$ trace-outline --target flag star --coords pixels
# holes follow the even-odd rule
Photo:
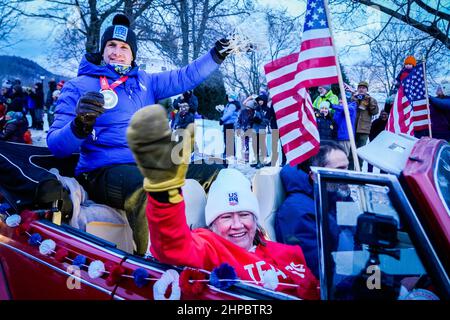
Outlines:
[[[310,5],[313,9],[314,8],[316,7],[316,3],[315,2],[311,2]]]
[[[320,19],[320,25],[325,26],[326,25],[326,21],[322,19],[321,21]]]
[[[311,14],[311,10],[309,8],[307,11],[306,9],[306,14],[307,16]]]
[[[323,13],[324,11],[324,9],[320,7],[321,8],[319,8],[316,10],[320,13]]]
[[[306,24],[310,27],[313,27],[314,23],[311,21],[310,21]]]
[[[319,16],[316,14],[314,14],[313,17],[314,20],[318,20]]]

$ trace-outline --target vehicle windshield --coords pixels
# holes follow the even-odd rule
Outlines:
[[[326,204],[321,234],[325,262],[327,261],[325,269],[330,300],[386,299],[398,299],[402,300],[417,299],[438,299],[421,260],[418,255],[409,235],[390,198],[390,187],[368,184],[356,184],[327,182],[325,196]]]
[[[434,175],[435,175],[435,182],[438,193],[443,202],[449,216],[450,216],[450,155],[450,146],[447,145],[440,150],[436,164]]]

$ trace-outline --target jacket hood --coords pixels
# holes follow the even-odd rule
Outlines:
[[[287,194],[296,193],[303,193],[312,196],[313,194],[313,187],[309,180],[309,176],[303,171],[295,166],[291,168],[290,164],[283,167],[280,173],[280,176],[284,187]]]
[[[78,69],[78,76],[86,75],[91,76],[105,76],[108,78],[115,79],[119,78],[120,75],[107,65],[101,65],[102,57],[100,53],[88,53],[83,56]],[[133,61],[132,66],[133,68],[126,74],[130,77],[137,76],[139,68]]]

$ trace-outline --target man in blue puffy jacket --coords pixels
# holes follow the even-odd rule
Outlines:
[[[136,35],[130,27],[129,19],[124,15],[119,14],[114,17],[112,26],[108,27],[102,35],[100,52],[95,54],[86,54],[80,64],[77,77],[66,83],[61,92],[55,111],[55,120],[48,132],[47,143],[54,155],[62,158],[70,156],[73,152],[80,152],[80,157],[75,172],[76,177],[86,190],[92,200],[125,210],[133,230],[138,254],[145,254],[148,244],[148,230],[145,215],[145,194],[142,190],[143,175],[139,172],[126,140],[126,130],[133,113],[146,106],[154,104],[159,100],[176,95],[196,87],[218,68],[228,54],[226,39],[222,39],[207,53],[181,69],[153,74],[149,74],[139,69],[135,62],[137,50]]]
[[[276,240],[282,243],[296,245],[300,245],[303,250],[307,264],[315,276],[319,278],[319,265],[317,231],[315,208],[313,184],[310,168],[312,166],[340,169],[347,169],[349,163],[345,151],[340,145],[333,141],[323,141],[321,144],[318,154],[297,166],[293,167],[288,164],[282,168],[280,175],[286,194],[286,198],[277,211],[275,221],[275,226]],[[335,222],[330,228],[334,234],[331,235],[337,244],[338,239],[337,226]]]

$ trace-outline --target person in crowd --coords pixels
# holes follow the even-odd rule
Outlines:
[[[319,275],[319,265],[317,233],[314,196],[312,175],[310,167],[314,166],[338,169],[347,169],[349,162],[344,150],[340,145],[333,141],[326,141],[321,143],[318,154],[297,166],[285,165],[280,172],[280,177],[286,194],[286,198],[277,211],[275,217],[275,226],[276,240],[282,243],[301,246],[305,255],[307,264],[317,278]],[[337,225],[330,226],[330,230],[337,231]],[[331,236],[338,242],[338,236],[337,232]]]
[[[43,130],[43,126],[44,120],[43,122],[44,110],[44,97],[43,86],[42,82],[36,82],[30,95],[30,96],[34,103],[34,116],[33,120],[32,127],[38,130]]]
[[[9,105],[11,104],[12,89],[12,85],[10,81],[8,80],[6,80],[2,82],[2,85],[0,97],[0,103],[3,104],[7,111]]]
[[[6,123],[6,118],[5,120],[6,113],[6,109],[7,109],[5,104],[1,102],[0,103],[0,132],[2,131],[4,126]]]
[[[0,132],[0,140],[8,141],[12,142],[25,143],[24,136],[25,132],[28,130],[28,126],[27,122],[24,118],[23,112],[7,111],[5,118],[6,122],[3,128],[2,132]]]
[[[333,92],[331,89],[331,85],[323,85],[325,86],[320,86],[318,87],[319,95],[314,101],[313,103],[313,107],[317,110],[319,110],[321,105],[323,101],[327,101],[332,105],[337,105],[338,103],[338,98]]]
[[[386,127],[388,120],[389,114],[384,110],[383,109],[380,113],[379,117],[373,121],[369,135],[369,141],[373,141],[380,133],[386,129]],[[373,172],[373,165],[369,163],[368,164],[368,172]]]
[[[357,106],[355,136],[355,142],[357,148],[364,146],[367,142],[371,128],[372,116],[376,115],[379,111],[377,102],[375,98],[371,97],[368,92],[369,88],[369,84],[365,81],[362,81],[358,84],[357,91],[353,96],[351,100],[356,102]],[[353,170],[354,166],[352,156],[351,159],[349,169]],[[358,158],[359,163],[362,168],[362,159]]]
[[[266,136],[266,130],[267,122],[264,116],[264,112],[262,108],[262,102],[261,104],[256,101],[257,95],[251,95],[244,100],[243,104],[252,110],[252,117],[251,121],[252,129],[251,136],[253,153],[255,157],[255,161],[249,165],[258,169],[259,169],[265,166],[265,157],[267,153]]]
[[[446,141],[450,141],[450,83],[444,83],[437,87],[436,97],[430,96],[429,99],[429,103],[431,126],[432,133],[432,137],[438,139],[443,139]],[[429,129],[419,131],[415,131],[415,136],[419,138],[423,136],[429,136]]]
[[[50,79],[52,80],[48,81],[48,89],[45,101],[45,107],[47,111],[48,111],[53,104],[54,101],[52,95],[55,90],[57,90],[57,84],[56,80],[54,79]],[[60,89],[62,88],[58,89],[58,90],[62,90]]]
[[[252,129],[253,125],[253,119],[255,111],[255,108],[250,107],[256,104],[244,104],[239,113],[235,126],[237,135],[241,138],[241,157],[244,163],[249,163],[249,153],[250,155],[249,146],[250,138],[255,135]]]
[[[342,99],[339,99],[339,105],[333,105],[334,114],[333,118],[335,123],[337,127],[337,141],[341,147],[345,150],[347,157],[351,157],[350,153],[351,151],[350,141],[348,132],[347,123],[345,117],[344,108],[342,103]],[[351,100],[352,92],[348,91],[345,91],[349,112],[351,123],[353,129],[353,133],[355,133],[354,128],[355,130],[356,110],[356,102]]]
[[[189,111],[193,114],[195,114],[198,110],[198,99],[194,94],[192,90],[188,90],[188,91],[182,93],[182,95],[176,99],[173,103],[173,105],[174,109],[179,110],[182,103],[187,103],[189,106]]]
[[[335,141],[337,137],[337,127],[334,119],[330,111],[331,106],[329,101],[325,100],[320,103],[319,110],[316,110],[315,114],[318,131],[319,131],[320,141],[324,141],[328,140]]]
[[[144,186],[148,200],[146,212],[150,234],[152,255],[160,261],[165,263],[211,270],[225,262],[234,268],[238,277],[243,280],[261,281],[265,270],[274,270],[280,282],[292,284],[290,286],[280,285],[276,289],[286,293],[296,295],[304,299],[319,299],[318,283],[306,264],[301,247],[286,245],[267,240],[258,224],[260,212],[258,202],[251,189],[250,181],[241,173],[234,169],[222,169],[210,188],[205,209],[205,227],[191,230],[186,221],[184,200],[180,187],[184,184],[188,161],[192,145],[194,129],[192,124],[188,127],[181,154],[174,162],[171,154],[176,142],[171,141],[171,131],[167,123],[165,110],[160,106],[149,106],[138,111],[133,117],[127,132],[128,143],[144,176]]]
[[[191,90],[201,83],[216,70],[230,52],[228,40],[224,39],[217,41],[212,49],[185,67],[175,70],[152,74],[141,71],[135,62],[138,48],[135,32],[131,29],[128,17],[122,14],[118,14],[113,17],[112,25],[106,28],[101,37],[99,53],[87,53],[81,61],[77,77],[65,83],[55,109],[55,119],[47,134],[47,145],[54,155],[60,158],[68,157],[75,152],[80,152],[80,157],[74,173],[93,201],[124,210],[132,228],[137,248],[136,254],[145,254],[148,246],[148,229],[145,217],[145,206],[146,198],[142,188],[142,176],[137,167],[133,156],[127,144],[125,132],[132,115],[138,110],[159,100]]]
[[[410,55],[405,58],[403,67],[396,78],[394,85],[396,89],[398,89],[401,83],[401,81],[405,79],[416,65],[417,65],[417,62],[414,56]]]
[[[61,91],[59,90],[54,90],[52,94],[53,104],[48,108],[47,117],[49,126],[50,128],[54,121],[54,116],[57,103],[57,101],[61,93]]]
[[[234,140],[235,133],[234,128],[239,112],[241,108],[241,105],[238,99],[238,94],[232,93],[227,95],[227,99],[228,103],[224,106],[223,114],[219,121],[219,125],[223,125],[223,133],[224,149],[223,156],[224,160],[228,156],[235,156],[235,138]]]
[[[186,129],[186,128],[190,123],[194,123],[195,119],[194,118],[194,114],[190,111],[190,107],[188,103],[181,103],[179,106],[179,111],[176,115],[175,120],[172,127],[174,130],[181,129]]]
[[[15,86],[14,84],[12,91],[11,102],[8,106],[7,111],[21,112],[25,115],[27,112],[27,96],[25,92],[23,90],[22,86],[18,84],[16,84]]]

